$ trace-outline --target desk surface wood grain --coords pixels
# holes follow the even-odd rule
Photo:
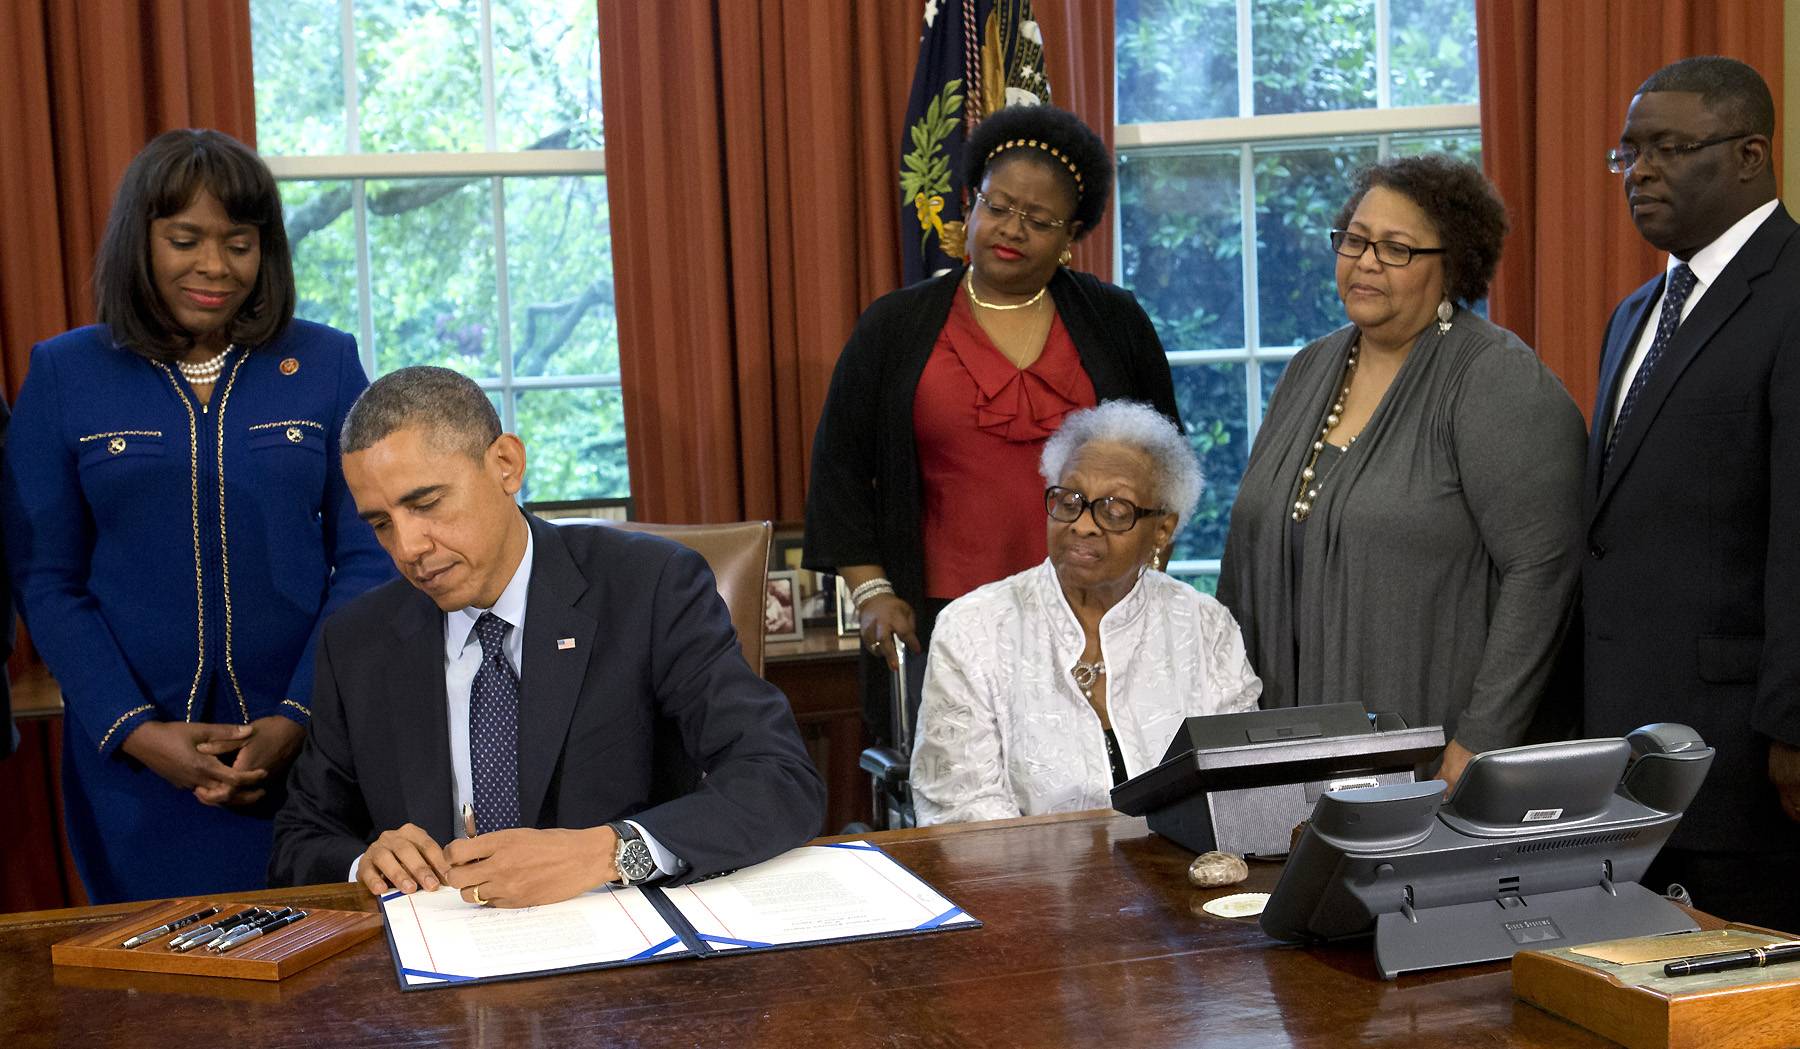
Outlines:
[[[1274,945],[1251,919],[1223,920],[1203,913],[1201,903],[1234,890],[1273,888],[1277,868],[1255,863],[1250,885],[1227,890],[1194,890],[1183,878],[1190,854],[1146,830],[1142,819],[1095,813],[875,835],[892,854],[986,924],[982,929],[950,934],[658,964],[471,987],[401,993],[384,937],[371,940],[278,984],[52,967],[49,945],[131,910],[135,905],[17,914],[0,920],[0,1045],[308,1047],[621,1045],[626,1046],[1220,1046],[1589,1047],[1611,1044],[1514,998],[1506,966],[1490,965],[1382,981],[1365,946],[1302,948]],[[348,884],[244,895],[248,901],[373,910],[373,901]]]

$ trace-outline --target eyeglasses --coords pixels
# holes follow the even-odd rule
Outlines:
[[[1016,215],[1028,230],[1043,234],[1047,234],[1066,227],[1066,221],[1047,219],[1035,216],[1019,208],[996,203],[978,190],[975,194],[975,199],[988,216],[997,222],[1004,222],[1009,215]]]
[[[1059,486],[1051,486],[1045,490],[1045,505],[1048,515],[1054,520],[1065,523],[1074,523],[1086,512],[1091,510],[1094,523],[1103,531],[1122,533],[1131,531],[1141,518],[1169,513],[1165,509],[1146,509],[1120,497],[1107,497],[1091,501],[1083,493]]]
[[[1608,171],[1617,174],[1624,174],[1647,156],[1653,159],[1659,170],[1670,162],[1708,147],[1752,136],[1752,133],[1739,133],[1684,143],[1657,143],[1642,151],[1634,147],[1628,146],[1608,151],[1606,155]]]
[[[1334,229],[1329,232],[1333,250],[1336,254],[1349,258],[1360,259],[1370,246],[1374,246],[1376,259],[1384,265],[1399,267],[1407,266],[1415,256],[1446,253],[1446,248],[1421,248],[1390,240],[1373,241],[1343,229]]]

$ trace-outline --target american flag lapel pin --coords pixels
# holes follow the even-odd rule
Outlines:
[[[568,638],[561,638],[557,640],[557,649],[560,651],[572,650],[577,646],[574,638],[570,637]]]

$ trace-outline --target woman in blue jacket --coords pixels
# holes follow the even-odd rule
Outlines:
[[[158,136],[130,163],[117,193],[96,264],[97,323],[36,345],[5,449],[4,527],[10,567],[31,639],[61,686],[65,703],[64,796],[69,841],[85,887],[94,903],[251,889],[264,884],[274,810],[308,722],[315,639],[324,618],[348,599],[391,576],[390,562],[358,516],[341,477],[337,437],[344,415],[367,381],[349,334],[292,318],[296,296],[279,194],[270,172],[252,150],[216,130],[177,130]]]

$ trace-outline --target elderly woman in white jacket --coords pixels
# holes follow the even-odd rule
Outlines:
[[[1184,718],[1253,709],[1261,690],[1234,618],[1217,600],[1160,572],[1160,554],[1197,503],[1202,483],[1198,461],[1188,442],[1167,419],[1145,404],[1114,401],[1068,415],[1044,448],[1039,469],[1045,478],[1049,557],[1041,565],[968,593],[941,612],[930,652],[910,773],[920,825],[1110,807],[1110,787],[1157,764]]]

